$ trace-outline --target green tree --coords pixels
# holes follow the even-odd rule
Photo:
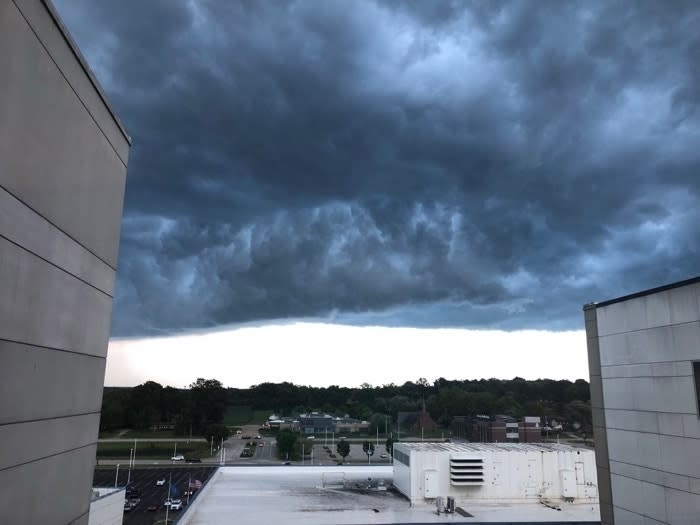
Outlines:
[[[207,440],[209,440],[213,437],[213,441],[215,445],[221,442],[222,439],[227,439],[230,435],[230,431],[226,425],[220,424],[210,424],[205,430],[204,434]]]
[[[385,448],[387,452],[389,455],[393,455],[393,448],[394,440],[392,437],[388,437],[386,440],[385,444]]]
[[[226,391],[219,380],[198,378],[195,382],[190,385],[192,401],[192,422],[197,430],[202,431],[205,424],[222,423],[227,400],[227,395]]]
[[[281,459],[289,459],[294,457],[294,453],[298,438],[297,434],[289,430],[282,430],[277,433],[276,437],[278,456]]]
[[[343,459],[344,460],[349,455],[350,451],[350,444],[348,441],[344,440],[340,440],[337,444],[336,446],[337,452]]]

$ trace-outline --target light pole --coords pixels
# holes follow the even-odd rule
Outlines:
[[[211,436],[210,445],[210,457],[214,456],[213,455],[213,436]]]
[[[117,488],[118,480],[118,476],[119,472],[120,464],[117,464],[116,468],[115,481],[115,488]]]
[[[132,463],[132,459],[133,449],[134,448],[130,449],[129,463],[128,472],[127,483],[127,487],[130,483],[130,478]]]
[[[168,515],[170,506],[169,501],[170,503],[171,493],[171,487],[172,473],[170,473],[168,486],[168,490],[167,499],[168,505],[166,505],[166,509],[165,524],[167,525],[168,521]]]
[[[305,449],[304,444],[302,441],[302,466],[304,465],[304,461]]]

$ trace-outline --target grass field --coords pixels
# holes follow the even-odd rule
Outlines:
[[[224,414],[224,424],[230,426],[238,426],[248,424],[261,424],[272,412],[268,410],[254,410],[249,406],[228,406]]]
[[[136,457],[140,459],[146,458],[153,459],[168,459],[172,457],[175,452],[175,442],[139,442],[137,445]],[[117,442],[98,443],[97,452],[97,457],[104,459],[128,459],[130,455],[130,451],[134,445],[133,441],[127,441],[123,443]],[[188,444],[186,438],[180,442],[177,442],[177,454],[200,458],[209,456],[210,447],[208,443],[204,442],[191,442]]]

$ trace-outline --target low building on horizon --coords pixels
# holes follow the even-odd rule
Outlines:
[[[489,443],[501,443],[505,442],[520,443],[537,443],[542,442],[542,428],[540,424],[540,418],[535,416],[529,416],[519,419],[505,415],[488,416],[483,414],[474,416],[454,416],[451,428],[454,437],[472,442]]]

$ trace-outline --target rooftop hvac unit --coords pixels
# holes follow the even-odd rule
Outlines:
[[[484,482],[484,467],[482,458],[450,458],[450,477],[452,485],[482,485]]]

